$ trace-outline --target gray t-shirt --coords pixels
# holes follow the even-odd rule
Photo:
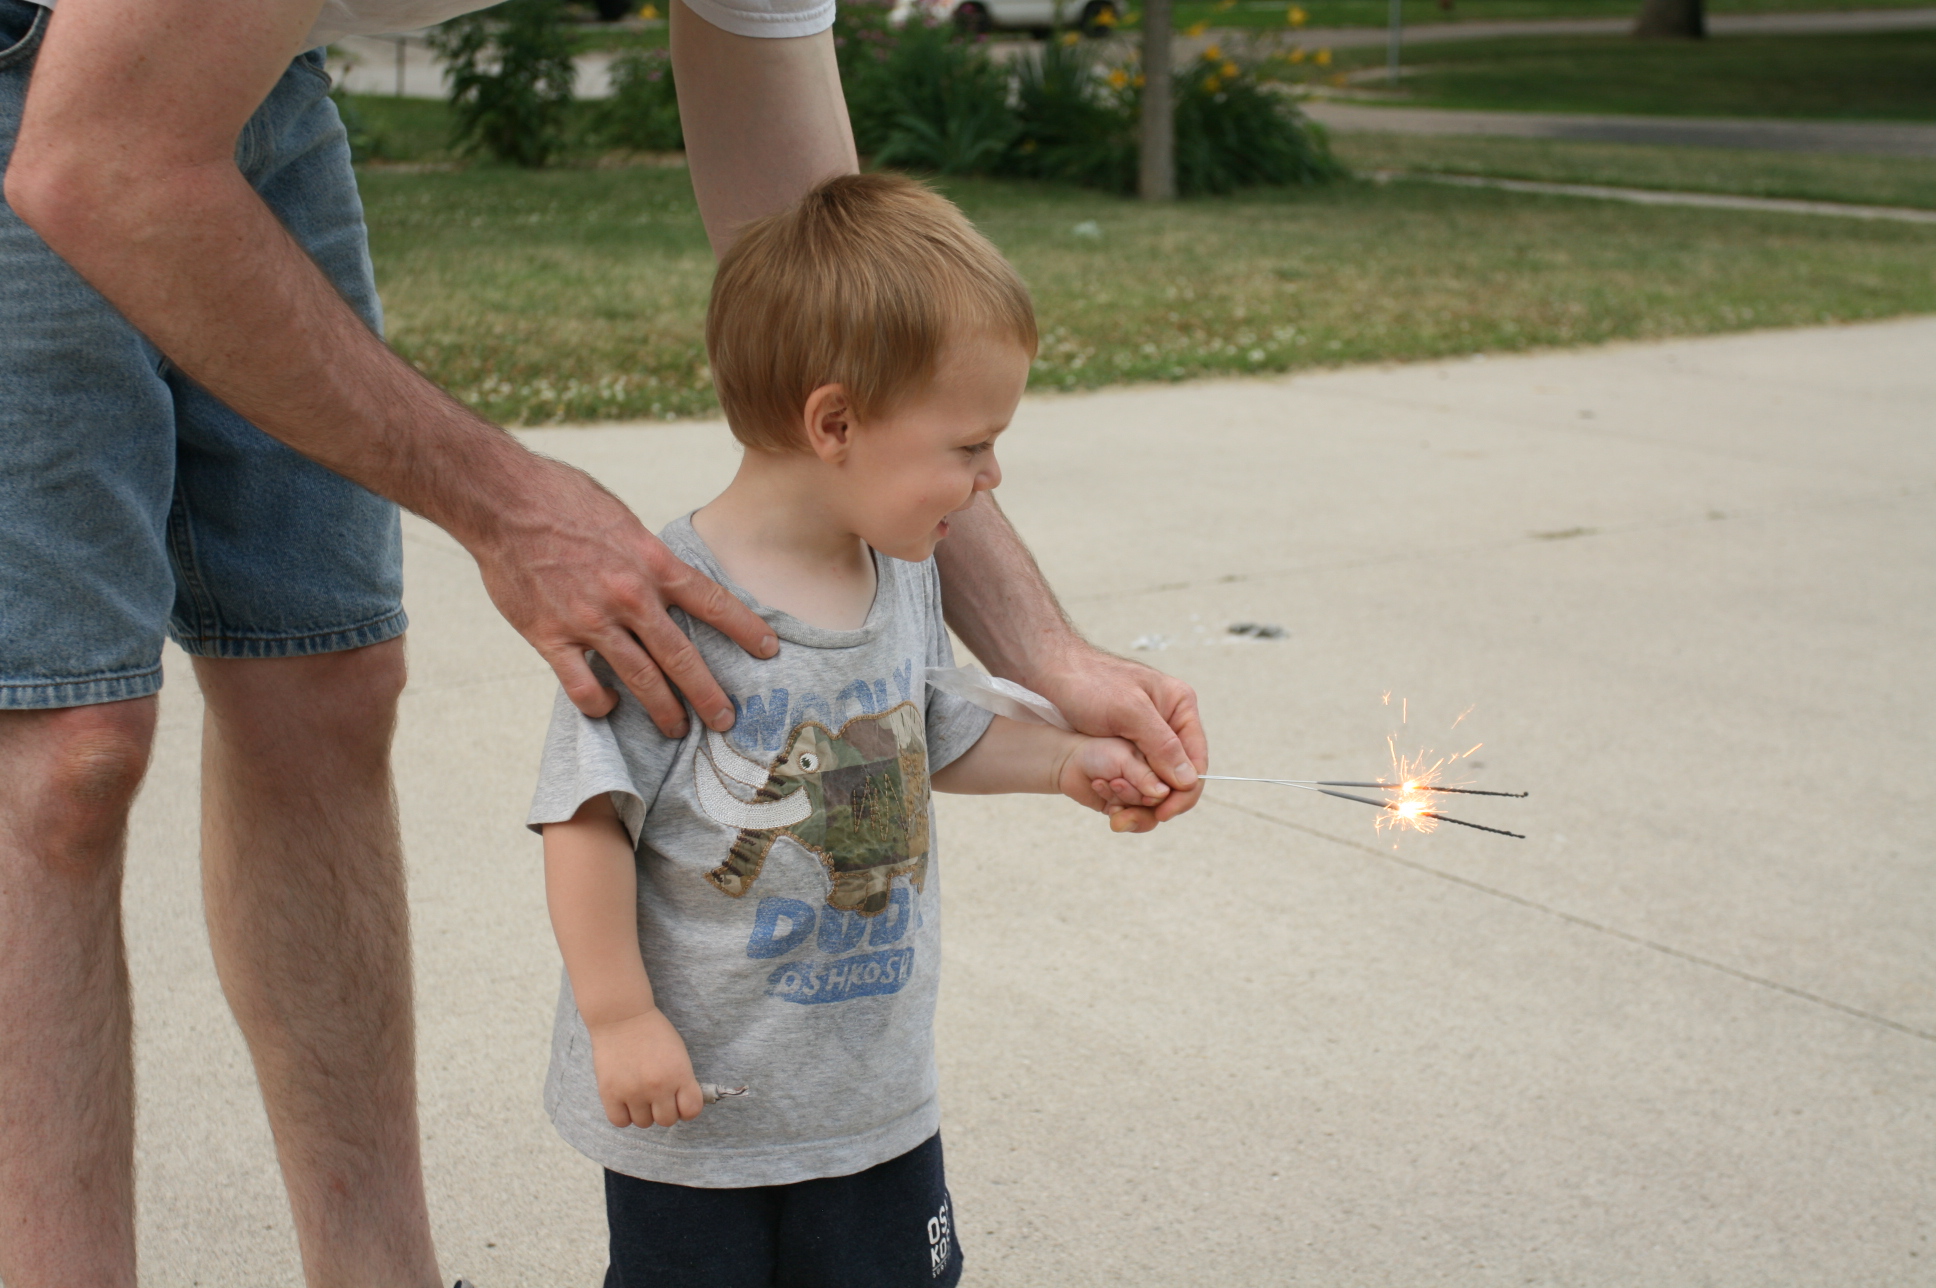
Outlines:
[[[589,720],[558,694],[529,824],[568,820],[586,799],[608,792],[637,846],[639,943],[658,1004],[683,1036],[700,1081],[750,1089],[670,1128],[612,1127],[598,1097],[588,1036],[565,977],[557,1009],[545,1105],[564,1140],[610,1170],[645,1179],[701,1187],[747,1187],[850,1174],[899,1156],[937,1131],[939,1119],[931,1033],[939,962],[939,888],[928,777],[973,747],[993,718],[987,712],[924,684],[927,667],[953,665],[935,567],[875,555],[878,589],[863,627],[850,631],[823,630],[761,605],[732,584],[686,518],[660,534],[678,556],[732,590],[773,627],[781,646],[774,659],[756,660],[712,628],[674,613],[735,705],[738,720],[728,736],[709,732],[695,717],[684,739],[665,739],[628,692],[610,717]]]

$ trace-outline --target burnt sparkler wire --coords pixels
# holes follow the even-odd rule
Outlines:
[[[1205,774],[1199,776],[1206,779],[1224,781],[1254,782],[1316,789],[1330,787],[1372,788],[1397,791],[1437,792],[1519,799],[1528,798],[1529,792],[1509,792],[1459,787],[1374,781],[1311,780],[1292,780]]]
[[[1205,780],[1252,782],[1289,786],[1359,803],[1394,812],[1400,812],[1400,802],[1376,799],[1336,790],[1330,785],[1314,780],[1291,780],[1219,775],[1199,775]],[[1459,819],[1432,811],[1421,810],[1410,816],[1431,818],[1440,821],[1517,839],[1527,839],[1524,835]],[[1392,790],[1407,790],[1403,784],[1353,784],[1342,785],[1383,787]],[[1524,796],[1524,793],[1485,793],[1487,794]],[[1431,790],[1423,787],[1413,790]]]
[[[1313,786],[1377,788],[1390,790],[1449,793],[1518,799],[1529,797],[1529,792],[1510,792],[1449,786],[1366,781],[1360,782],[1313,780]]]

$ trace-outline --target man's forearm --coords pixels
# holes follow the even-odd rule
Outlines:
[[[951,519],[951,535],[937,547],[936,555],[943,582],[946,622],[992,672],[1027,684],[1049,668],[1061,663],[1081,640],[1063,612],[1030,552],[989,494],[982,493],[968,510]]]
[[[711,25],[679,0],[672,0],[670,42],[691,178],[704,224],[716,254],[724,252],[746,222],[784,209],[824,179],[857,171],[858,163],[835,58],[831,32],[789,39],[740,36]]]

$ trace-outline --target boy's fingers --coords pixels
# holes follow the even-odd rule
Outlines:
[[[1156,820],[1152,810],[1134,806],[1126,806],[1111,815],[1110,826],[1113,833],[1139,833],[1151,830],[1156,826]]]
[[[679,1117],[683,1120],[690,1120],[697,1117],[704,1107],[704,1095],[697,1083],[689,1081],[681,1086],[676,1093],[675,1099]]]

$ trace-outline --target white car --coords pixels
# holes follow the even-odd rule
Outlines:
[[[932,22],[950,21],[966,32],[979,33],[997,29],[1021,29],[1045,37],[1057,24],[1095,36],[1106,34],[1122,18],[1117,0],[898,0],[888,17],[891,24],[899,27],[918,15]]]

